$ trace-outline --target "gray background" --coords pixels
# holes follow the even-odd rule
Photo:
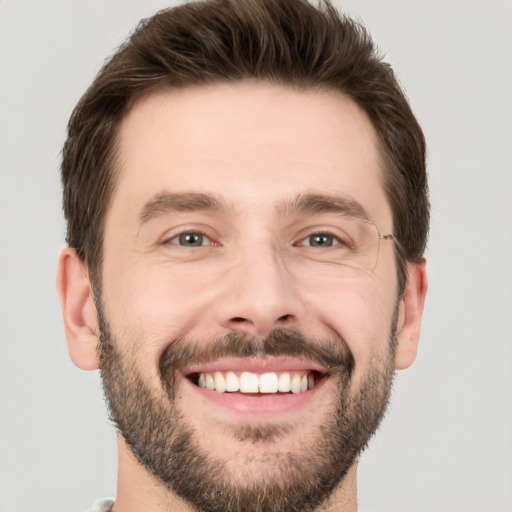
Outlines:
[[[399,75],[429,140],[429,164],[433,208],[432,231],[428,254],[430,286],[418,359],[411,369],[399,373],[387,419],[361,460],[359,497],[361,511],[512,512],[512,228],[512,2],[508,0],[473,1],[346,0],[343,9],[363,19]],[[0,512],[85,511],[95,498],[114,495],[116,468],[114,434],[106,418],[97,372],[80,372],[68,360],[54,281],[57,253],[63,245],[64,227],[60,209],[59,156],[70,111],[102,63],[140,19],[167,5],[162,1],[0,0],[0,167],[1,269],[0,422]]]

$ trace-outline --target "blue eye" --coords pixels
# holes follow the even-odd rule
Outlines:
[[[185,232],[176,236],[169,240],[170,244],[178,245],[184,247],[198,247],[212,244],[211,241],[207,236],[197,232]]]
[[[320,248],[327,247],[331,247],[335,245],[339,245],[339,240],[333,235],[326,233],[316,233],[307,237],[298,244],[302,246],[307,246]]]

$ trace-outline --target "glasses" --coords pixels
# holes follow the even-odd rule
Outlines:
[[[336,230],[320,231],[310,235],[298,245],[310,247],[316,259],[343,266],[352,269],[372,273],[377,266],[381,242],[389,241],[398,242],[393,234],[382,235],[374,223],[369,220],[346,216],[339,219],[335,224]]]

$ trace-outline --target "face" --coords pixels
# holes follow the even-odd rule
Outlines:
[[[203,511],[258,510],[311,510],[335,491],[379,422],[387,402],[395,362],[397,303],[397,282],[392,240],[379,240],[370,220],[383,235],[393,232],[392,215],[382,187],[382,173],[376,136],[369,120],[353,102],[338,93],[294,90],[270,85],[244,83],[193,88],[156,94],[138,103],[123,122],[119,134],[118,181],[106,218],[99,318],[102,340],[100,353],[105,390],[114,419],[136,458],[169,489]],[[353,248],[365,240],[364,252]],[[372,232],[376,246],[367,245]]]

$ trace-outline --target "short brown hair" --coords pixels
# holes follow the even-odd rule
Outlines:
[[[329,89],[339,91],[351,98],[367,113],[377,132],[386,169],[383,185],[393,213],[394,233],[397,239],[399,286],[403,292],[406,281],[406,261],[419,262],[425,249],[429,222],[429,207],[425,160],[426,151],[423,133],[389,65],[382,60],[366,30],[359,24],[341,14],[326,0],[316,7],[304,0],[205,0],[164,10],[141,22],[135,31],[103,67],[72,113],[63,152],[62,171],[64,213],[67,221],[67,243],[74,248],[88,267],[92,282],[100,286],[103,229],[106,211],[115,185],[116,138],[121,121],[136,101],[156,90],[204,84],[257,80],[306,89]]]

